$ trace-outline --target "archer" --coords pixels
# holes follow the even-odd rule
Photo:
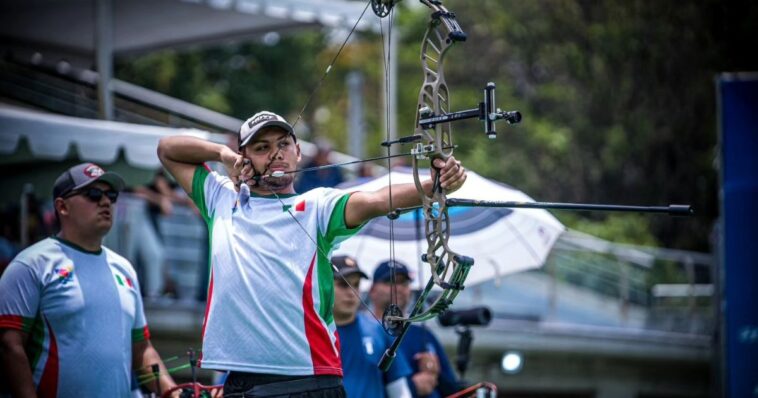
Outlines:
[[[454,157],[434,159],[433,178],[423,181],[420,193],[415,184],[391,185],[374,192],[348,192],[336,189],[320,188],[297,194],[293,186],[293,177],[302,154],[294,130],[284,118],[271,112],[259,112],[244,123],[239,132],[239,152],[228,147],[187,136],[166,137],[159,142],[158,153],[162,163],[197,205],[209,228],[211,244],[211,273],[207,307],[203,329],[203,347],[199,367],[231,371],[224,386],[225,395],[238,396],[247,393],[253,396],[269,394],[327,393],[319,396],[344,396],[336,327],[332,314],[334,295],[332,265],[329,261],[332,250],[341,242],[356,233],[368,220],[388,213],[395,207],[407,207],[421,205],[421,195],[431,196],[433,190],[455,191],[466,181],[466,171]],[[210,171],[203,163],[215,160],[223,164],[229,177]]]

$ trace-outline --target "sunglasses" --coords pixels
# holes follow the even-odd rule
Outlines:
[[[88,188],[88,189],[77,191],[72,192],[64,197],[67,198],[77,195],[82,195],[94,202],[99,203],[103,196],[104,195],[109,199],[111,203],[116,203],[120,192],[113,190],[104,190],[97,188]]]
[[[350,285],[347,281],[340,279],[335,279],[334,284],[335,282],[335,287],[336,286],[343,289],[352,288],[350,287],[357,289],[360,284],[360,278],[357,283],[353,285]]]

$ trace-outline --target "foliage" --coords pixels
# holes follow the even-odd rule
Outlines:
[[[569,226],[615,241],[709,251],[709,237],[717,212],[717,173],[714,169],[717,131],[714,77],[722,71],[758,70],[758,53],[739,46],[743,38],[756,37],[758,5],[750,1],[685,0],[674,2],[611,0],[596,2],[581,0],[541,0],[525,2],[510,0],[449,0],[444,3],[455,12],[469,39],[451,49],[446,64],[453,111],[477,107],[485,82],[496,81],[498,106],[506,110],[519,109],[525,118],[519,126],[499,125],[497,141],[486,140],[479,122],[469,121],[454,124],[458,158],[479,174],[511,184],[544,201],[662,205],[672,203],[691,203],[699,215],[686,219],[657,216],[558,213]],[[258,109],[269,109],[296,118],[347,33],[328,34],[309,31],[285,36],[274,46],[253,42],[181,52],[168,51],[128,60],[118,65],[117,77],[244,119]],[[343,152],[347,147],[347,98],[344,81],[349,71],[361,71],[364,76],[365,125],[368,136],[364,145],[369,156],[383,154],[377,143],[385,138],[383,87],[385,72],[381,41],[377,34],[361,33],[352,38],[304,114],[304,134],[329,137]],[[398,53],[398,136],[412,133],[421,74],[418,49],[428,16],[426,8],[402,6],[397,11],[393,34],[400,35]]]
[[[581,217],[579,213],[571,212],[558,212],[557,216],[570,228],[581,231],[599,238],[619,243],[624,243],[648,246],[659,246],[658,240],[651,233],[650,222],[653,216],[625,213],[619,213],[611,214],[600,221],[595,220],[585,217]]]
[[[486,155],[487,161],[477,161],[478,172],[517,186],[539,200],[645,204],[691,203],[699,215],[691,219],[645,217],[650,231],[663,246],[708,250],[711,227],[716,217],[716,172],[713,167],[717,137],[714,77],[721,71],[757,69],[758,57],[736,47],[735,42],[740,36],[755,37],[757,27],[749,23],[757,13],[755,3],[704,1],[663,2],[618,0],[601,2],[571,1],[484,1],[471,8],[463,1],[448,1],[450,9],[466,7],[457,14],[463,26],[468,26],[469,41],[457,51],[460,59],[476,61],[457,64],[447,77],[457,85],[471,86],[492,80],[497,82],[500,107],[521,110],[525,117],[521,125],[502,129],[498,141],[467,140],[466,146],[476,146],[471,152]],[[588,221],[573,226],[614,239],[644,238],[633,243],[649,243],[649,234],[638,234],[639,222],[619,222],[627,216],[588,214]]]
[[[119,60],[116,66],[116,74],[119,78],[216,111],[245,119],[259,110],[266,109],[285,114],[295,114],[295,109],[305,102],[306,95],[316,84],[318,71],[323,55],[319,56],[327,46],[325,35],[321,32],[309,31],[281,38],[275,46],[255,41],[223,46],[185,51],[166,50],[130,59]]]

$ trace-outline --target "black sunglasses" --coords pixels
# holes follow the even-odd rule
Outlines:
[[[99,203],[103,196],[104,195],[109,199],[111,203],[116,203],[120,192],[113,190],[104,190],[97,188],[88,188],[84,190],[74,191],[69,194],[65,196],[66,198],[81,194],[86,197],[90,200],[94,202]]]
[[[360,284],[360,279],[357,281],[359,282],[354,285],[350,285],[346,280],[340,279],[335,279],[334,284],[335,282],[335,286],[345,289],[349,288],[353,288],[357,289]]]

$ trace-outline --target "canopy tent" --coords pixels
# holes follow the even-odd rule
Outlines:
[[[0,107],[0,161],[3,186],[0,201],[17,200],[26,184],[32,184],[35,193],[40,197],[48,197],[54,180],[65,168],[82,161],[90,161],[123,174],[129,185],[147,182],[160,166],[156,151],[159,139],[165,136],[181,134],[193,136],[225,144],[228,136],[192,129],[183,129],[143,125],[68,117],[6,107]]]

